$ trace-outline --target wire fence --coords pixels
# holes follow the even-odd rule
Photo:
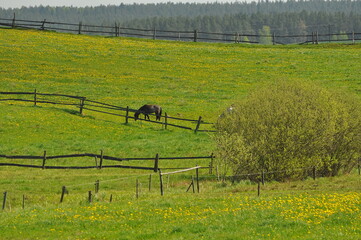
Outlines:
[[[147,29],[123,27],[116,23],[112,26],[94,25],[85,24],[81,22],[77,23],[68,23],[48,21],[45,19],[40,21],[17,19],[16,20],[15,13],[13,18],[0,18],[0,26],[10,28],[36,29],[78,34],[99,35],[119,37],[130,37],[154,39],[183,41],[204,42],[242,43],[257,44],[299,44],[305,44],[309,43],[316,44],[323,42],[350,42],[354,43],[361,40],[361,33],[353,32],[355,31],[344,33],[323,33],[316,31],[309,33],[302,34],[284,35],[274,33],[266,34],[251,34],[239,32],[207,32],[199,30],[188,31],[178,30]]]
[[[135,119],[135,117],[129,114],[134,113],[138,110],[127,107],[123,107],[97,101],[91,100],[85,97],[60,94],[39,93],[35,88],[34,92],[0,92],[0,102],[10,101],[21,102],[29,102],[36,106],[40,104],[48,104],[68,106],[74,107],[78,109],[77,112],[80,114],[84,114],[84,110],[125,118],[123,123],[128,124],[130,119]],[[213,128],[213,123],[203,121],[201,116],[197,119],[179,118],[170,116],[166,113],[161,117],[160,121],[156,121],[148,119],[144,119],[138,118],[138,120],[160,125],[165,129],[169,127],[174,127],[194,131],[195,133],[200,132],[215,132]],[[208,129],[201,129],[201,126],[208,127]],[[150,114],[148,115],[155,116],[155,114]]]

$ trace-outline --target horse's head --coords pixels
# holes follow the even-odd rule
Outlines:
[[[140,113],[138,110],[136,113],[135,111],[134,117],[135,122],[139,117]]]

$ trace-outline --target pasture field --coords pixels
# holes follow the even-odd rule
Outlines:
[[[209,239],[360,239],[361,211],[361,178],[356,171],[347,176],[313,179],[291,183],[267,183],[262,188],[261,196],[257,198],[256,185],[246,181],[234,184],[221,184],[205,169],[201,169],[201,193],[185,193],[194,171],[165,178],[165,196],[159,196],[159,175],[152,173],[152,190],[148,191],[148,179],[151,172],[120,169],[56,170],[0,167],[0,192],[8,191],[8,200],[4,211],[0,212],[0,239]],[[33,91],[83,96],[89,99],[126,107],[137,108],[146,103],[160,104],[170,116],[196,119],[201,115],[206,122],[215,122],[223,110],[255,88],[270,81],[287,80],[312,81],[323,86],[360,95],[361,85],[360,55],[361,45],[334,44],[271,46],[232,44],[216,44],[88,36],[24,30],[0,29],[0,91]],[[48,155],[83,153],[99,153],[102,149],[106,155],[121,157],[154,157],[157,153],[162,157],[193,156],[209,156],[215,149],[210,133],[199,133],[175,128],[163,129],[160,125],[132,121],[125,126],[123,119],[86,111],[80,116],[74,107],[14,102],[0,102],[0,155],[42,155],[45,149]],[[208,166],[209,160],[159,161],[159,168]],[[71,159],[49,164],[74,165],[87,165],[95,163],[93,159]],[[100,191],[90,205],[87,201],[88,190],[94,190],[95,180],[100,180]],[[59,203],[62,185],[70,190],[63,203]],[[135,199],[135,180],[140,180],[140,197]],[[129,164],[153,167],[153,162],[140,161]],[[31,164],[41,165],[41,161],[31,159]],[[11,161],[0,158],[0,163]],[[23,195],[26,204],[22,210]],[[109,203],[111,193],[114,201]]]

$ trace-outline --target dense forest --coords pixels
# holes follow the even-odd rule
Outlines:
[[[127,4],[80,8],[70,7],[57,7],[43,6],[13,9],[0,9],[0,18],[12,18],[15,12],[18,19],[56,21],[70,23],[82,22],[88,24],[111,26],[117,22],[118,26],[147,29],[171,30],[186,31],[196,30],[207,32],[252,34],[273,33],[279,35],[296,35],[309,34],[315,31],[325,34],[361,33],[361,1],[341,0],[314,0],[306,1],[302,0],[274,1],[266,1],[248,3],[244,2],[226,3],[209,3],[205,4],[187,3],[138,4],[126,5]]]

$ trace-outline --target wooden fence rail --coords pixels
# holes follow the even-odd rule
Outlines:
[[[15,97],[10,97],[0,98],[0,102],[9,101],[28,102],[32,102],[36,106],[41,103],[44,104],[49,104],[69,106],[73,106],[79,109],[79,114],[83,114],[84,110],[115,116],[124,117],[126,125],[130,119],[134,119],[134,117],[129,115],[129,113],[133,113],[137,111],[137,109],[132,109],[128,107],[123,107],[97,101],[91,100],[85,97],[68,95],[64,94],[39,93],[35,88],[34,92],[0,92],[0,94],[5,96],[9,95]],[[156,124],[161,124],[166,130],[168,126],[184,129],[191,130],[195,132],[216,132],[212,129],[200,129],[200,125],[204,126],[209,125],[213,125],[213,123],[203,121],[200,116],[198,120],[182,118],[172,117],[165,113],[165,115],[161,116],[161,121],[146,120],[139,118],[138,121],[144,121]],[[182,121],[195,124],[194,128],[173,123],[169,123],[169,118],[178,121]],[[31,97],[27,99],[21,97],[26,95]],[[156,114],[148,114],[154,116]],[[74,102],[75,99],[78,102]]]
[[[152,29],[146,29],[122,27],[116,23],[112,26],[108,26],[86,25],[81,22],[77,23],[67,23],[47,21],[46,19],[38,21],[30,20],[16,19],[15,14],[13,18],[0,18],[0,26],[11,28],[18,28],[31,29],[46,30],[64,32],[79,34],[102,35],[120,37],[118,36],[170,40],[187,41],[220,42],[243,43],[259,44],[263,42],[263,39],[268,39],[267,41],[273,44],[292,44],[297,43],[301,44],[308,43],[316,44],[320,42],[324,42],[341,41],[341,42],[350,41],[354,42],[361,40],[361,33],[350,32],[346,33],[331,33],[323,34],[316,31],[301,35],[284,35],[273,33],[269,35],[260,35],[237,32],[220,33],[214,32],[207,32],[195,30],[191,31],[179,31]],[[344,39],[346,35],[348,39]]]

